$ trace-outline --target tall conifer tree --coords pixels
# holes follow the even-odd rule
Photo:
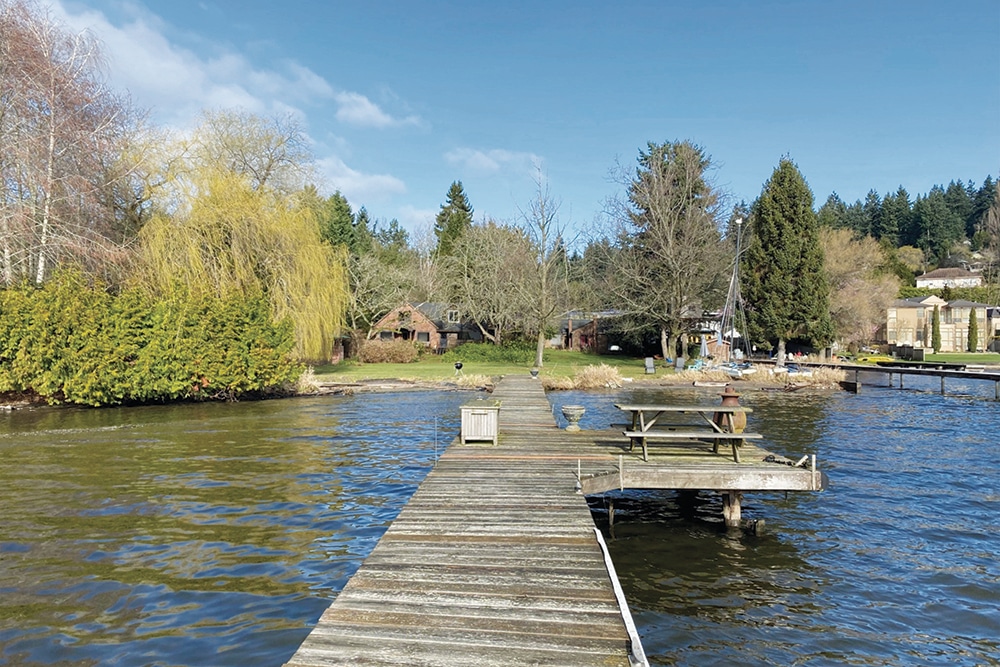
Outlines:
[[[455,243],[462,234],[472,226],[473,218],[473,209],[465,193],[461,181],[454,181],[451,186],[447,195],[446,203],[442,205],[436,218],[434,231],[438,241],[437,252],[438,256],[446,256],[451,254]]]
[[[969,352],[977,352],[978,350],[979,335],[978,328],[978,320],[975,306],[970,309],[968,332],[967,348]]]
[[[819,242],[817,217],[813,211],[813,195],[795,164],[788,157],[782,159],[751,208],[751,241],[743,260],[743,293],[746,302],[750,334],[755,343],[777,348],[779,362],[784,358],[786,342],[792,339],[807,339],[814,345],[825,345],[831,341],[833,330],[829,309],[829,289],[823,268],[823,253]]]

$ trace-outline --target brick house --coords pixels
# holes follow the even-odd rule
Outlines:
[[[390,340],[399,339],[411,341],[429,348],[437,353],[441,353],[467,342],[482,342],[484,336],[477,325],[462,318],[460,310],[456,307],[441,303],[424,302],[420,303],[407,303],[396,307],[375,323],[369,336],[370,339]]]

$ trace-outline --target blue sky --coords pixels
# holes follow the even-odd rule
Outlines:
[[[488,217],[514,222],[534,195],[533,174],[541,173],[560,208],[561,222],[584,229],[600,217],[604,201],[620,189],[609,177],[617,162],[631,168],[646,142],[688,139],[702,146],[716,162],[715,182],[736,200],[754,200],[782,156],[791,156],[809,182],[819,206],[833,190],[850,203],[874,188],[882,195],[903,185],[913,196],[955,179],[981,181],[1000,172],[1000,6],[997,0],[824,2],[545,2],[494,2],[179,0],[59,0],[53,12],[75,29],[90,29],[104,42],[111,82],[149,110],[157,123],[180,129],[190,127],[202,108],[244,108],[261,114],[296,114],[313,142],[322,192],[342,191],[356,208],[364,204],[374,218],[396,219],[417,235],[428,229],[453,180],[462,180],[478,220]]]

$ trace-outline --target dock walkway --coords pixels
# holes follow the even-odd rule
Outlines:
[[[580,439],[558,429],[540,381],[518,376],[504,378],[491,397],[503,401],[499,416],[500,444],[460,446],[457,437],[286,666],[291,667],[323,667],[331,665],[509,665],[624,666],[646,663],[626,609],[618,606],[617,585],[584,496],[575,491]],[[606,467],[611,458],[597,450],[583,457],[601,457]]]
[[[739,525],[741,494],[752,491],[816,491],[826,487],[826,476],[812,466],[787,465],[760,447],[745,442],[739,462],[713,452],[710,443],[670,443],[658,446],[648,462],[630,451],[621,430],[588,430],[571,433],[558,429],[541,383],[527,376],[506,376],[490,397],[500,401],[498,443],[462,444],[456,436],[413,496],[289,662],[286,667],[324,667],[335,665],[497,666],[502,665],[630,666],[647,664],[613,568],[584,497],[616,489],[639,488],[712,490],[722,494],[724,518],[729,525]]]

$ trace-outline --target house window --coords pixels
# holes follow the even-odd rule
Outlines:
[[[456,324],[460,322],[460,314],[458,310],[448,310],[446,314],[447,323]]]
[[[430,335],[429,332],[417,332],[417,341],[423,343],[429,343],[430,339]]]
[[[392,331],[381,331],[379,335],[380,339],[384,341],[389,341],[393,340],[394,336]]]

